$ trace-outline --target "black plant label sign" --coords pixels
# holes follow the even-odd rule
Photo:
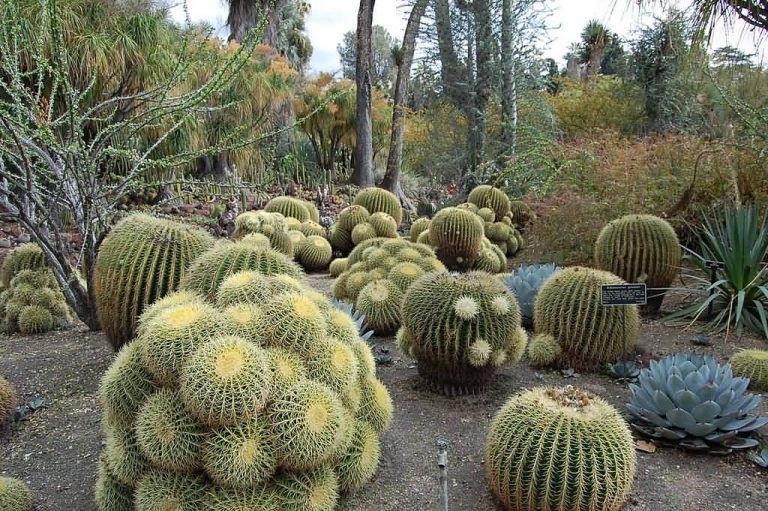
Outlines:
[[[601,286],[601,304],[605,306],[634,305],[646,305],[647,301],[647,286],[643,283],[638,284],[606,285]]]

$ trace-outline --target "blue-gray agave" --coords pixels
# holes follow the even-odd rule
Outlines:
[[[545,264],[522,265],[509,276],[503,279],[506,286],[516,295],[521,311],[523,325],[527,327],[531,327],[533,323],[533,319],[534,303],[539,290],[543,285],[559,268],[553,263]]]
[[[364,341],[368,341],[372,337],[374,333],[372,330],[368,330],[365,321],[365,315],[361,313],[354,308],[353,304],[343,301],[337,299],[333,299],[332,302],[335,307],[345,312],[353,319],[357,326],[361,337]]]
[[[652,361],[650,367],[642,370],[639,377],[639,383],[630,385],[631,397],[627,407],[636,420],[631,424],[636,430],[650,437],[677,443],[684,448],[724,454],[736,449],[755,447],[759,443],[748,435],[768,423],[768,418],[750,414],[761,402],[760,396],[745,393],[750,379],[733,376],[730,364],[720,365],[710,356],[686,354],[675,354],[658,361]]]

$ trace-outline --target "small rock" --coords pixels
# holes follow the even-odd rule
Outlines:
[[[0,239],[0,248],[9,248],[11,247],[11,243],[10,239],[6,238],[2,238],[4,239]]]

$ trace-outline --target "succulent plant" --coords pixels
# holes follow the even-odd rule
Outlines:
[[[274,449],[271,443],[269,426],[264,418],[259,417],[253,420],[236,425],[215,430],[206,440],[204,451],[204,459],[203,463],[205,471],[215,484],[223,487],[244,489],[253,488],[269,479],[277,468]]]
[[[350,444],[342,456],[336,470],[341,491],[353,491],[360,488],[373,477],[378,466],[380,454],[379,438],[375,430],[367,422],[355,420]]]
[[[534,323],[536,332],[550,334],[559,340],[562,352],[558,362],[560,366],[581,369],[594,369],[633,353],[640,323],[637,307],[633,305],[605,306],[601,305],[601,286],[623,284],[623,280],[611,273],[580,267],[571,267],[557,272],[548,279],[539,292],[534,307]]]
[[[53,329],[54,325],[54,320],[53,316],[48,309],[37,305],[30,305],[24,307],[21,311],[17,320],[19,332],[26,335],[31,334],[37,334],[47,332]]]
[[[360,393],[360,402],[356,414],[357,418],[366,422],[378,433],[382,433],[388,429],[391,423],[393,415],[393,405],[391,397],[385,386],[377,379],[373,376],[362,378],[359,383]]]
[[[632,436],[624,420],[618,411],[599,397],[571,387],[561,388],[538,388],[517,394],[508,400],[492,420],[486,442],[486,474],[491,487],[506,509],[521,511],[615,511],[622,508],[630,494],[636,469],[636,457]]]
[[[759,406],[761,400],[759,396],[745,393],[750,380],[733,376],[730,364],[721,365],[709,356],[686,354],[675,354],[658,361],[651,361],[650,367],[641,370],[638,384],[630,384],[631,397],[627,407],[634,420],[632,427],[647,436],[676,444],[683,448],[718,453],[728,453],[735,449],[751,448],[758,445],[757,440],[748,437],[752,432],[768,424],[768,416],[762,417],[749,414]]]
[[[102,408],[105,412],[105,416],[109,424],[125,424],[130,423],[138,412],[141,405],[157,389],[151,375],[144,366],[141,357],[141,348],[139,343],[130,343],[122,348],[118,353],[116,359],[106,372],[102,378],[99,391]]]
[[[677,275],[682,255],[679,240],[673,228],[667,221],[653,215],[628,215],[608,223],[602,230],[595,245],[595,261],[598,268],[611,272],[631,283],[644,282],[650,290],[647,309],[655,312],[660,308],[664,295],[664,290],[670,286]]]
[[[348,258],[348,264],[350,267],[356,263],[361,262],[364,254],[367,249],[373,247],[375,248],[380,247],[386,242],[393,241],[388,238],[378,237],[366,240],[357,245],[349,254]]]
[[[365,241],[376,238],[377,234],[375,229],[371,223],[364,222],[357,225],[353,228],[351,232],[351,236],[352,242],[356,245],[358,245]]]
[[[400,325],[400,307],[404,297],[403,293],[397,285],[385,279],[379,279],[367,284],[358,295],[355,304],[355,308],[365,315],[367,323],[379,336],[386,336],[393,334]]]
[[[411,242],[417,243],[419,237],[423,232],[428,231],[431,221],[429,218],[423,217],[414,221],[411,226],[409,236]]]
[[[124,344],[132,340],[135,335],[137,320],[146,306],[176,289],[194,260],[213,246],[213,238],[201,229],[143,214],[135,214],[124,219],[112,229],[101,244],[94,269],[93,284],[99,321],[111,345],[116,351]]]
[[[366,316],[356,309],[353,304],[342,301],[342,300],[335,299],[331,301],[337,309],[346,313],[354,322],[362,340],[366,341],[375,333],[371,330],[368,330],[368,326],[366,322]]]
[[[367,221],[370,216],[370,212],[364,207],[360,205],[352,205],[341,210],[338,217],[337,228],[347,232],[351,234],[354,227]]]
[[[437,213],[431,222],[429,231],[431,244],[435,247],[438,258],[451,270],[465,270],[470,268],[480,253],[484,236],[484,225],[478,216],[468,211],[455,208],[445,208]]]
[[[2,330],[8,333],[20,332],[25,335],[44,333],[56,328],[63,328],[69,326],[71,322],[71,316],[69,308],[65,301],[64,296],[50,271],[46,269],[20,270],[11,280],[10,287],[0,293],[0,326]]]
[[[533,211],[529,205],[522,201],[516,200],[510,202],[511,209],[510,210],[512,223],[521,228],[528,224],[534,216]]]
[[[32,511],[34,504],[32,493],[26,483],[18,479],[0,476],[0,510],[15,511]]]
[[[351,232],[343,229],[338,226],[338,224],[333,224],[328,231],[328,239],[335,251],[341,253],[342,255],[347,254],[354,248],[351,238]]]
[[[417,360],[419,372],[433,390],[453,395],[481,391],[497,367],[519,361],[525,350],[526,336],[520,325],[519,308],[513,294],[493,276],[479,272],[467,274],[430,273],[423,276],[408,289],[401,308],[402,330],[406,331],[399,335],[412,341],[408,353]]]
[[[426,273],[419,265],[413,262],[401,262],[394,266],[388,273],[387,278],[389,280],[399,287],[401,291],[405,292],[413,283]]]
[[[768,391],[768,351],[758,350],[744,350],[737,353],[731,357],[730,362],[735,375],[750,379],[750,388],[763,391]]]
[[[281,196],[272,198],[265,206],[263,211],[273,213],[279,213],[286,217],[296,218],[299,222],[304,222],[310,220],[310,214],[305,201],[292,197]]]
[[[561,354],[561,349],[557,340],[552,335],[546,334],[539,334],[532,337],[528,344],[527,352],[530,365],[534,367],[546,367],[554,364]]]
[[[348,262],[346,258],[339,258],[332,260],[329,266],[329,270],[330,276],[335,278],[347,271],[348,267]]]
[[[282,254],[270,249],[263,249],[239,242],[218,245],[199,256],[193,263],[185,275],[180,284],[181,289],[197,293],[209,300],[213,301],[219,286],[229,276],[244,270],[250,270],[257,271],[265,275],[285,274],[294,277],[302,276],[302,270],[292,261]]]
[[[95,489],[95,500],[99,511],[130,511],[134,510],[133,494],[134,488],[120,482],[109,470],[105,461],[101,459],[98,464],[98,476]]]
[[[153,471],[142,480],[135,491],[135,511],[158,511],[171,509],[182,511],[195,511],[203,508],[206,495],[206,486],[204,478],[200,476],[179,474],[160,471]]]
[[[110,474],[126,486],[135,487],[150,468],[149,462],[140,449],[133,424],[125,425],[113,425],[106,428],[105,448],[103,452],[103,458],[109,470]]]
[[[334,511],[338,500],[339,482],[332,468],[326,466],[322,466],[313,470],[298,473],[286,472],[276,478],[274,484],[279,511]]]
[[[749,458],[750,460],[763,468],[768,468],[768,447],[765,447],[755,453],[750,453]]]
[[[619,361],[612,364],[608,364],[607,369],[610,376],[615,379],[633,381],[637,379],[640,373],[640,367],[636,361],[632,360],[627,360],[625,361]]]
[[[0,429],[4,428],[13,418],[16,407],[18,403],[18,397],[14,386],[6,379],[0,375]]]
[[[386,213],[393,218],[397,225],[401,224],[403,217],[403,212],[401,204],[398,198],[392,193],[384,189],[371,187],[360,190],[353,201],[354,205],[363,206],[366,210],[372,214],[380,212]]]
[[[483,208],[488,208],[495,213],[495,218],[499,219],[507,215],[510,211],[511,206],[509,197],[501,190],[488,185],[480,185],[473,189],[468,196],[468,202],[474,204],[479,208],[477,212]]]
[[[0,267],[0,289],[9,288],[11,280],[17,273],[23,270],[36,270],[48,268],[47,261],[41,248],[36,243],[26,243],[19,246],[7,254]]]
[[[301,265],[308,270],[319,270],[327,268],[333,256],[332,248],[330,244],[325,238],[315,235],[310,235],[299,245],[298,249],[297,258]]]
[[[326,237],[326,232],[325,228],[318,223],[311,220],[300,223],[300,231],[305,237],[314,236]]]
[[[510,275],[503,278],[504,283],[515,295],[520,306],[522,318],[522,324],[529,328],[533,326],[534,306],[536,298],[540,289],[552,275],[560,269],[553,263],[548,264],[543,264],[521,265]]]
[[[398,235],[397,231],[398,223],[390,215],[384,212],[377,212],[371,214],[367,221],[374,229],[378,237],[396,238]]]

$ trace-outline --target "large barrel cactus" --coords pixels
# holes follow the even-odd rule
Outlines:
[[[480,217],[470,211],[449,207],[438,212],[431,222],[429,230],[431,243],[435,248],[439,259],[451,270],[464,270],[471,269],[483,246],[484,232],[484,225]]]
[[[768,351],[760,350],[743,350],[734,355],[730,360],[735,375],[750,378],[750,388],[763,391],[768,391]]]
[[[401,308],[402,327],[398,335],[398,343],[405,354],[417,360],[419,372],[433,390],[451,395],[477,392],[483,389],[498,366],[519,361],[524,353],[527,335],[520,325],[520,311],[514,295],[493,276],[480,272],[466,274],[428,273],[411,285],[407,292]]]
[[[491,210],[495,213],[495,219],[499,220],[510,212],[510,200],[506,193],[499,189],[488,185],[480,185],[473,189],[468,196],[468,202],[477,206],[478,211],[483,208],[487,208]]]
[[[336,508],[340,492],[357,490],[373,477],[379,462],[379,436],[392,420],[392,401],[384,385],[375,378],[375,363],[369,347],[360,337],[355,320],[295,279],[291,284],[301,290],[293,293],[272,292],[224,306],[210,306],[191,295],[191,301],[169,306],[143,321],[140,338],[123,348],[103,378],[100,390],[106,440],[99,467],[96,500],[99,510],[253,510],[330,511]],[[290,276],[262,277],[289,286]],[[254,328],[243,328],[251,317]],[[230,277],[237,283],[239,273]]]
[[[294,218],[301,222],[311,220],[310,212],[305,201],[293,197],[283,196],[272,198],[264,207],[264,211],[271,213],[279,213],[286,217]]]
[[[540,289],[551,276],[559,269],[554,263],[546,264],[521,265],[510,275],[503,278],[503,282],[515,295],[520,306],[523,325],[529,328],[533,326],[534,305],[537,296]]]
[[[213,246],[213,238],[206,232],[191,226],[142,214],[135,214],[124,219],[113,228],[101,244],[94,269],[93,278],[94,293],[99,321],[109,341],[116,350],[133,338],[137,320],[146,306],[176,289],[189,267],[195,259]]]
[[[41,248],[35,243],[26,243],[19,246],[6,255],[0,268],[0,289],[8,288],[13,277],[19,272],[23,270],[35,270],[47,268],[47,262],[44,254]]]
[[[601,286],[606,285],[616,285],[625,283],[622,279],[608,272],[581,267],[572,267],[559,271],[549,278],[536,299],[534,310],[534,324],[536,333],[549,334],[558,340],[562,349],[558,362],[561,366],[582,369],[593,369],[623,358],[633,352],[640,325],[639,313],[635,305],[605,306],[601,305]]]
[[[506,509],[518,511],[619,511],[630,495],[636,468],[636,458],[632,436],[624,420],[618,411],[599,397],[571,387],[561,388],[538,388],[515,395],[501,408],[492,421],[487,439],[485,455],[487,476],[491,487]]]
[[[371,214],[382,212],[387,214],[393,218],[398,225],[402,222],[403,216],[403,212],[401,204],[398,198],[392,193],[381,188],[372,188],[374,187],[360,190],[352,203],[363,207]]]
[[[598,268],[611,272],[630,283],[641,282],[646,283],[649,289],[648,304],[646,308],[649,312],[657,312],[663,301],[665,289],[669,287],[677,275],[682,256],[679,240],[674,230],[668,222],[658,217],[650,215],[628,215],[608,223],[602,230],[595,245],[595,261]]]
[[[750,380],[734,376],[730,365],[720,365],[713,357],[694,354],[675,354],[658,361],[651,361],[650,367],[641,370],[638,383],[630,385],[631,397],[627,407],[634,419],[633,428],[647,436],[679,445],[687,449],[725,454],[735,449],[751,448],[759,444],[758,440],[750,437],[753,432],[768,424],[768,416],[757,416],[750,413],[757,409],[761,401],[760,396],[744,393]]]

